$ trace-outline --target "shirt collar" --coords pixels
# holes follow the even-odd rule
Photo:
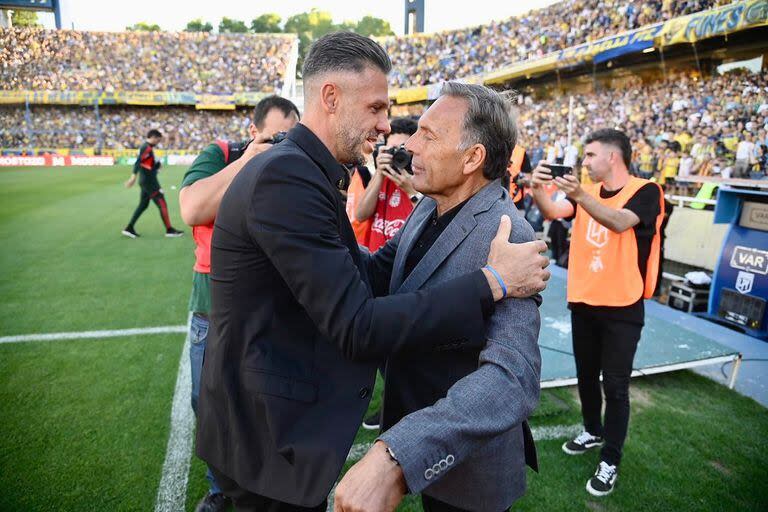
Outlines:
[[[311,159],[317,163],[326,175],[331,183],[339,190],[346,190],[350,182],[350,174],[348,170],[334,158],[330,151],[325,145],[309,128],[299,122],[295,127],[288,132],[287,137],[299,146]]]

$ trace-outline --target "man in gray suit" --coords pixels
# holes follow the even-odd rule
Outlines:
[[[538,296],[500,301],[486,321],[486,346],[478,350],[459,345],[428,353],[400,353],[387,360],[382,426],[386,430],[360,462],[353,466],[338,485],[335,497],[335,511],[389,511],[395,508],[406,492],[421,493],[425,511],[503,511],[525,493],[526,460],[536,469],[535,449],[526,421],[538,403],[541,359],[537,344],[540,324]],[[420,120],[418,129],[405,145],[413,154],[414,187],[427,196],[418,204],[396,238],[389,243],[396,247],[388,293],[392,294],[427,289],[482,265],[496,235],[518,243],[534,240],[534,232],[518,212],[498,180],[503,176],[516,140],[515,120],[508,99],[485,87],[451,82],[443,87],[441,96]],[[500,217],[508,230],[497,235]]]

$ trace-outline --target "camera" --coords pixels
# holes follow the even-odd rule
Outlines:
[[[279,132],[275,134],[272,138],[265,141],[265,143],[272,144],[277,144],[281,142],[286,138],[287,134],[287,132],[282,131],[284,132]]]
[[[392,155],[391,167],[398,173],[404,171],[412,175],[413,173],[411,165],[413,155],[411,152],[405,149],[404,145],[380,150],[383,152]]]

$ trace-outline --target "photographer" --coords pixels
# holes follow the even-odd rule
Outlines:
[[[374,155],[376,171],[356,209],[355,216],[357,221],[361,222],[373,218],[368,244],[369,251],[374,252],[395,236],[404,223],[420,196],[412,185],[412,172],[410,168],[410,156],[406,157],[402,151],[398,155],[398,149],[417,131],[417,122],[411,118],[403,117],[391,120],[391,132],[385,140],[385,145],[379,148],[378,153]]]
[[[664,197],[658,184],[629,175],[632,149],[628,137],[622,132],[610,129],[594,131],[586,140],[583,164],[594,184],[582,186],[576,177],[564,168],[543,163],[534,170],[532,181],[533,197],[544,216],[550,219],[574,219],[569,254],[567,293],[568,306],[571,311],[573,348],[585,431],[563,445],[563,450],[570,455],[582,454],[592,448],[601,447],[600,462],[594,476],[586,484],[587,491],[594,496],[604,496],[613,491],[629,422],[629,385],[635,353],[644,322],[644,299],[652,296],[657,280],[660,252],[660,227],[664,212]],[[567,196],[554,202],[543,187],[552,182]],[[600,382],[601,371],[606,402],[604,424],[601,417],[602,401]]]
[[[211,241],[215,218],[223,196],[234,178],[253,157],[269,149],[285,135],[299,120],[299,111],[291,101],[277,96],[271,96],[261,100],[254,109],[252,122],[248,128],[249,140],[241,142],[232,142],[219,140],[205,148],[195,160],[183,178],[179,201],[183,220],[192,227],[195,244],[195,260],[192,291],[188,308],[192,315],[189,332],[191,373],[192,379],[191,400],[193,409],[197,415],[202,368],[209,331],[211,252]],[[196,512],[213,512],[226,510],[229,504],[209,469],[206,475],[210,483],[210,490],[197,505]]]

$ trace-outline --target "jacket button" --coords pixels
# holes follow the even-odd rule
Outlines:
[[[424,476],[426,480],[430,480],[434,477],[434,473],[432,469],[430,468],[429,468],[425,471]]]
[[[445,460],[448,465],[453,465],[455,458],[452,454],[449,454],[446,458]]]
[[[364,387],[359,390],[359,397],[362,399],[364,399],[368,397],[370,393],[370,391],[368,387]]]

